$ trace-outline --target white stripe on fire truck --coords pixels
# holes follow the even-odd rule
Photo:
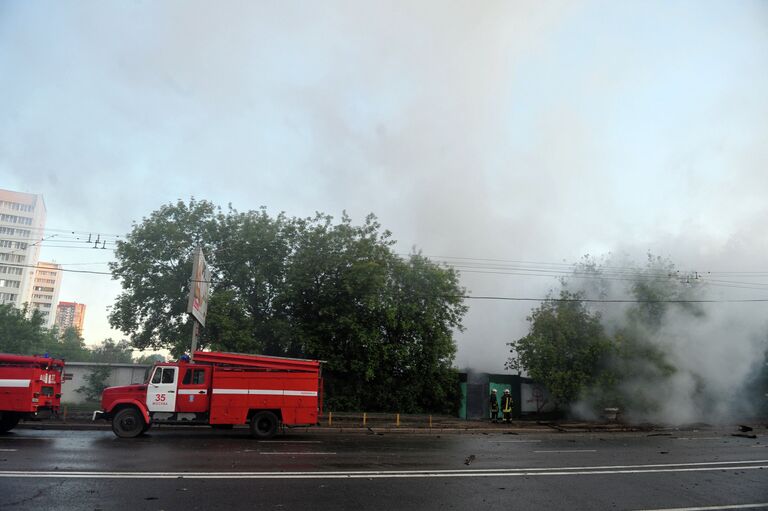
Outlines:
[[[31,381],[30,379],[0,379],[0,387],[28,387]]]
[[[233,389],[215,388],[211,390],[213,394],[240,395],[261,395],[284,396],[299,396],[312,397],[317,396],[317,391],[302,391],[286,390],[264,389]]]
[[[183,389],[178,391],[178,394],[182,395],[193,394],[207,394],[207,390],[205,389]]]

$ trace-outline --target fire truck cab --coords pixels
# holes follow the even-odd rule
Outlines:
[[[219,428],[228,428],[240,424],[248,424],[253,437],[270,438],[276,434],[281,425],[316,425],[321,405],[322,384],[319,361],[228,353],[194,352],[194,363],[185,360],[155,364],[144,384],[106,388],[102,395],[101,410],[94,413],[94,420],[101,419],[111,420],[114,433],[119,437],[132,438],[144,433],[154,424],[171,424],[208,425]]]
[[[4,354],[0,354],[0,433],[8,432],[16,426],[21,419],[37,419],[58,414],[60,406],[64,361],[42,356],[27,356]]]

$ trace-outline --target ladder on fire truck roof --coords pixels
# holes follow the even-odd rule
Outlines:
[[[300,371],[315,372],[319,370],[321,362],[316,360],[311,360],[271,356],[221,352],[212,352],[194,351],[194,362],[224,365],[270,369]]]
[[[40,366],[38,367],[64,367],[64,361],[47,357],[39,356],[31,356],[7,354],[0,354],[0,364],[7,365]]]

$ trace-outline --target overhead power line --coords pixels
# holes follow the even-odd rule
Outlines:
[[[100,250],[116,251],[115,249],[110,247],[101,247],[103,246],[96,247],[92,246],[70,245],[42,245],[43,247],[47,247],[53,249],[58,249],[62,248],[71,249]]]
[[[46,266],[12,263],[0,262],[1,265],[12,267],[16,267],[35,268],[40,269],[74,273],[92,274],[99,275],[107,275],[111,276],[113,274],[110,272],[97,271],[85,270],[80,270],[61,268],[57,268],[53,269],[47,266]]]
[[[422,254],[422,256],[435,261],[442,261],[452,265],[469,267],[475,265],[485,267],[493,265],[517,269],[522,265],[543,271],[564,271],[585,266],[580,262],[572,263],[518,260],[506,259],[480,258],[433,255]],[[635,274],[640,273],[665,275],[670,272],[663,270],[646,270],[632,266],[597,265],[597,270],[604,273],[614,273],[618,272]],[[721,271],[717,270],[693,272],[693,271],[675,270],[680,273],[697,273],[703,275],[747,275],[768,276],[768,270],[734,271]],[[408,257],[414,254],[398,253],[402,257]]]
[[[456,295],[446,295],[448,297],[477,300],[523,301],[533,301],[542,302],[546,301],[563,302],[609,303],[708,303],[744,303],[755,302],[757,303],[768,302],[768,298],[764,299],[675,299],[650,300],[626,299],[598,299],[576,298],[571,299],[557,298],[510,297],[498,296]]]
[[[601,274],[593,274],[573,272],[555,275],[523,272],[499,271],[492,271],[459,269],[459,273],[468,273],[500,275],[534,277],[546,277],[550,278],[561,277],[590,280],[622,281],[629,282],[661,282],[670,280],[672,278],[685,278],[671,275],[663,276],[634,275],[623,277],[614,277]],[[702,278],[697,280],[710,286],[746,289],[763,290],[768,291],[768,283],[720,280],[716,279]]]
[[[645,282],[654,282],[672,279],[687,279],[704,283],[708,286],[759,291],[768,291],[768,271],[709,271],[705,272],[655,269],[645,269],[631,266],[597,265],[592,273],[583,262],[570,263],[560,262],[433,255],[421,255],[435,262],[447,265],[464,274],[484,274],[532,277],[590,279],[612,281]],[[30,246],[37,246],[60,249],[113,250],[118,238],[125,235],[66,229],[27,227],[18,227],[18,229],[55,233],[44,236],[39,234],[31,238],[2,238],[28,242]],[[60,271],[101,275],[112,275],[106,272],[60,268]],[[712,277],[729,275],[753,280],[727,280]],[[104,263],[75,262],[63,264],[61,266],[100,264],[108,264]],[[541,301],[541,298],[521,298],[521,300]],[[399,253],[398,256],[407,257],[414,254]],[[29,265],[11,264],[13,266],[36,267]],[[487,299],[482,297],[468,297],[468,299]],[[22,250],[18,248],[9,253],[13,254]]]
[[[103,265],[111,263],[113,261],[100,261],[96,262],[86,262],[64,263],[55,263],[61,266],[77,266],[98,265]]]
[[[479,295],[445,295],[445,297],[472,300],[520,301],[521,302],[571,302],[594,303],[668,303],[672,304],[699,303],[768,303],[768,298],[762,299],[670,299],[652,300],[630,299],[600,299],[578,298],[564,298],[520,297],[499,296]],[[59,268],[57,271],[87,274],[112,276],[111,272],[94,271]],[[46,267],[31,265],[2,263],[7,266],[51,269],[50,267]],[[189,282],[200,282],[211,283],[214,281],[194,280],[189,278]]]
[[[102,237],[111,237],[120,238],[125,236],[123,234],[106,233],[94,230],[83,230],[63,229],[44,227],[43,228],[39,227],[17,224],[9,227],[19,230],[22,230],[40,232],[48,232],[87,235],[91,234],[95,235],[99,235]]]

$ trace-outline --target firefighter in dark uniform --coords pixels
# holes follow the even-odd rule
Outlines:
[[[492,389],[490,396],[490,409],[491,421],[496,424],[498,421],[499,404],[497,396],[497,389]]]
[[[510,393],[509,389],[505,389],[501,401],[501,405],[503,416],[504,422],[509,423],[511,420],[512,406],[513,402]]]

